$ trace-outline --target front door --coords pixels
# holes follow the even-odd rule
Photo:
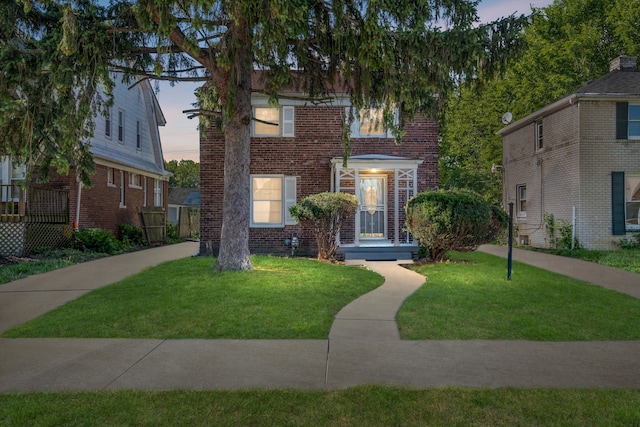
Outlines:
[[[386,213],[387,209],[386,202],[386,177],[382,176],[361,176],[359,180],[359,192],[358,190],[360,225],[360,239],[387,239]]]

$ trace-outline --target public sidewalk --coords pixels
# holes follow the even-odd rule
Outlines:
[[[260,388],[335,389],[364,384],[381,384],[419,388],[447,386],[486,387],[565,387],[640,388],[640,341],[616,342],[552,342],[463,340],[445,341],[400,341],[394,315],[404,300],[423,283],[422,277],[392,262],[358,262],[381,274],[387,279],[382,286],[350,303],[337,315],[328,340],[168,340],[146,339],[0,339],[0,392],[143,389],[150,390],[191,389],[195,390]],[[172,259],[186,257],[197,251],[197,243],[185,243],[91,262],[0,286],[0,330],[25,321],[95,288],[119,280],[144,268]],[[569,259],[547,258],[548,266],[571,263]],[[484,252],[495,249],[483,246]]]

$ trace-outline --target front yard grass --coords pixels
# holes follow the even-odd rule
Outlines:
[[[175,391],[167,392],[133,391],[72,393],[39,393],[0,395],[0,425],[9,426],[253,426],[436,426],[635,426],[640,425],[640,390],[515,389],[511,388],[487,389],[438,388],[423,390],[414,390],[390,387],[364,386],[334,391],[253,390],[249,391]]]
[[[554,341],[625,340],[640,340],[640,300],[626,295],[520,263],[514,261],[512,281],[506,281],[506,260],[479,252],[450,254],[454,262],[416,266],[411,268],[427,277],[427,282],[404,303],[397,316],[402,339],[420,340],[453,339],[486,339]]]
[[[198,257],[172,261],[149,269],[115,284],[94,291],[38,318],[5,332],[3,337],[151,338],[171,339],[186,338],[283,339],[327,339],[335,315],[346,305],[361,295],[381,285],[384,279],[376,273],[362,268],[333,265],[312,260],[257,256],[252,258],[254,271],[218,272],[212,269],[215,260],[210,257]]]

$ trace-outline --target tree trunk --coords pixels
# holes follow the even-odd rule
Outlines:
[[[225,144],[223,214],[219,254],[215,268],[219,270],[252,270],[249,247],[250,198],[250,127],[252,114],[251,99],[251,79],[252,69],[250,57],[246,51],[247,43],[239,43],[236,53],[234,71],[230,74],[227,84],[231,98],[226,101],[231,115],[224,117],[223,125]]]

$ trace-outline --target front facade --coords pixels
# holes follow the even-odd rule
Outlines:
[[[251,154],[251,201],[250,224],[250,249],[252,253],[288,254],[292,251],[288,245],[293,235],[299,238],[298,254],[315,255],[317,251],[313,230],[295,222],[289,215],[289,208],[306,196],[327,191],[352,193],[357,196],[360,202],[357,214],[343,226],[340,235],[340,252],[347,258],[407,258],[417,251],[417,244],[404,229],[404,204],[416,193],[437,187],[437,126],[435,121],[419,117],[408,125],[401,145],[396,145],[389,133],[373,124],[368,114],[362,114],[351,128],[351,157],[343,164],[343,148],[341,144],[342,123],[348,111],[348,100],[337,98],[330,104],[316,105],[291,98],[281,99],[278,108],[270,108],[265,97],[255,96],[252,101],[256,119],[252,125]],[[217,254],[222,218],[224,134],[212,127],[201,140],[201,252]]]
[[[165,121],[149,81],[143,80],[130,87],[116,78],[116,85],[113,92],[114,101],[106,117],[99,114],[94,120],[94,135],[90,141],[90,148],[97,169],[91,177],[92,187],[85,187],[78,183],[74,168],[67,175],[51,172],[48,184],[28,185],[26,192],[20,192],[18,184],[26,179],[25,168],[6,156],[0,158],[0,183],[2,203],[19,202],[19,195],[23,195],[22,202],[28,211],[31,196],[37,189],[61,191],[66,194],[66,223],[73,228],[100,228],[116,234],[121,223],[141,226],[138,213],[142,208],[155,207],[166,212],[169,173],[164,168],[163,157],[158,127],[164,125]],[[11,219],[6,215],[2,222],[16,224],[33,221],[23,215],[16,206]]]
[[[635,57],[622,56],[612,61],[610,72],[601,78],[586,84],[572,94],[506,127],[499,132],[503,137],[504,204],[513,203],[517,243],[546,249],[555,246],[544,223],[552,216],[556,224],[571,224],[579,245],[588,249],[616,249],[618,241],[639,231],[638,212],[640,205],[640,73],[637,69]]]

